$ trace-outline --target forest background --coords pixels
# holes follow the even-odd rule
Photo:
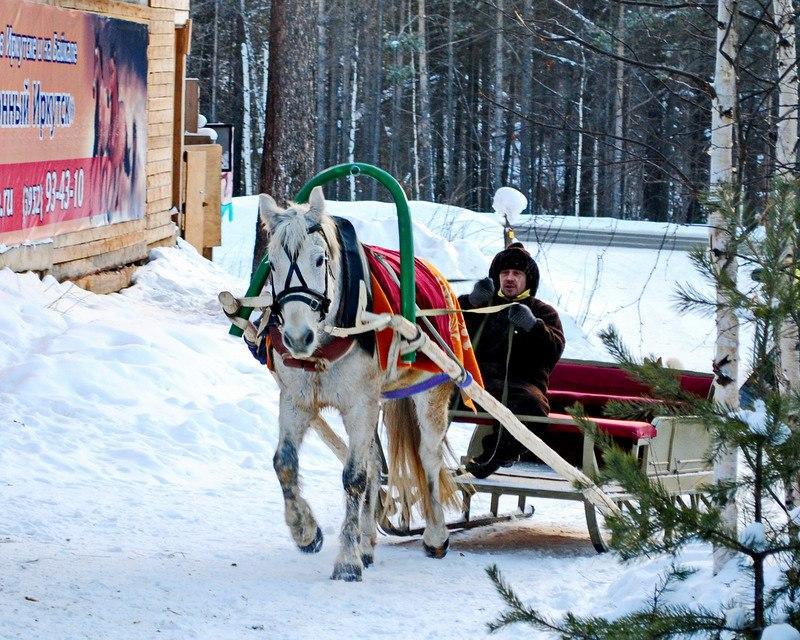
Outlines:
[[[317,9],[294,14],[293,33],[308,33],[316,43],[315,88],[309,103],[316,111],[314,166],[318,169],[355,159],[380,165],[398,178],[411,198],[445,202],[477,210],[489,210],[493,193],[501,185],[515,186],[528,196],[528,213],[598,216],[683,223],[706,221],[701,199],[709,184],[709,156],[717,25],[717,2],[550,0],[320,0],[304,3]],[[234,123],[236,135],[236,194],[257,193],[265,134],[271,3],[267,0],[196,0],[192,3],[193,37],[188,74],[201,79],[201,111],[210,120]],[[760,206],[768,192],[770,181],[781,170],[775,151],[780,76],[776,54],[780,39],[772,1],[744,0],[738,2],[738,40],[735,62],[739,85],[735,139],[739,184],[747,208]],[[327,189],[329,198],[382,199],[376,182],[332,183]]]

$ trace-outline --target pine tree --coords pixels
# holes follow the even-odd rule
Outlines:
[[[800,509],[787,504],[785,487],[800,474],[800,395],[776,383],[771,350],[785,321],[797,322],[800,311],[800,267],[797,256],[785,257],[787,240],[795,247],[800,227],[800,207],[796,184],[778,184],[761,215],[742,215],[751,224],[744,226],[739,223],[737,194],[723,190],[714,205],[729,237],[729,248],[753,274],[754,284],[746,290],[715,265],[714,257],[702,246],[691,255],[695,266],[723,296],[709,298],[697,289],[686,286],[677,292],[681,311],[702,311],[714,315],[723,304],[742,321],[754,324],[753,372],[744,390],[742,408],[735,410],[713,400],[700,400],[682,392],[675,373],[652,360],[636,361],[613,328],[600,334],[607,348],[629,374],[653,388],[653,395],[664,400],[662,410],[670,415],[692,415],[700,419],[710,431],[713,457],[726,450],[736,449],[744,467],[738,477],[705,488],[705,507],[701,509],[680,503],[644,475],[635,459],[595,433],[603,448],[603,465],[596,482],[616,481],[635,498],[635,507],[607,519],[613,549],[623,561],[663,553],[676,556],[687,543],[698,540],[730,551],[751,585],[747,601],[733,602],[721,611],[672,605],[666,594],[679,588],[690,572],[677,565],[663,577],[650,602],[640,610],[613,620],[602,617],[582,618],[571,614],[554,621],[523,604],[493,566],[487,571],[509,609],[488,626],[492,631],[521,621],[560,638],[594,640],[692,638],[792,639],[800,637]],[[639,417],[653,405],[611,402],[605,411],[615,417]],[[734,495],[739,508],[740,530],[737,536],[726,524],[720,508]],[[577,405],[572,413],[584,429],[594,430]],[[765,571],[768,566],[777,569],[780,579],[767,585]]]

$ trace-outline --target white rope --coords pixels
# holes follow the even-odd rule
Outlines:
[[[565,460],[536,435],[527,429],[510,410],[472,380],[468,385],[461,388],[465,393],[505,426],[510,434],[562,477],[578,485],[581,489],[586,499],[597,507],[604,515],[619,514],[620,510],[617,504],[610,498],[584,473]],[[420,349],[444,372],[454,380],[458,380],[462,372],[458,364],[454,362],[435,344],[423,333]],[[401,316],[390,316],[388,325],[394,330],[400,333],[409,341],[417,338],[418,327]],[[380,320],[381,324],[385,324],[387,314],[376,315],[366,312],[362,315],[369,322]]]

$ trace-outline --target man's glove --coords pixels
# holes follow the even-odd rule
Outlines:
[[[263,365],[267,365],[266,342],[264,334],[259,338],[257,343],[250,342],[247,338],[243,336],[246,345],[255,359],[256,359]]]
[[[495,289],[493,281],[489,276],[476,282],[471,293],[470,291],[468,298],[471,305],[476,308],[488,306],[494,297]]]
[[[527,332],[531,330],[537,324],[542,322],[540,319],[536,318],[529,307],[520,303],[516,303],[508,309],[508,318],[511,323],[517,327]]]
[[[255,359],[259,361],[262,365],[266,365],[267,361],[266,346],[266,334],[263,334],[257,338],[257,342],[252,342],[247,338],[247,334],[245,332],[242,337],[247,347]],[[262,320],[262,316],[260,316],[254,320],[254,326],[258,328]]]

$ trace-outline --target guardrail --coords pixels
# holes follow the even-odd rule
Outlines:
[[[527,224],[514,227],[516,238],[524,242],[537,242],[543,244],[566,244],[633,248],[687,251],[699,244],[708,243],[708,237],[695,228],[677,228],[681,231],[663,230],[665,229],[635,231],[625,230],[564,227],[556,224]]]

